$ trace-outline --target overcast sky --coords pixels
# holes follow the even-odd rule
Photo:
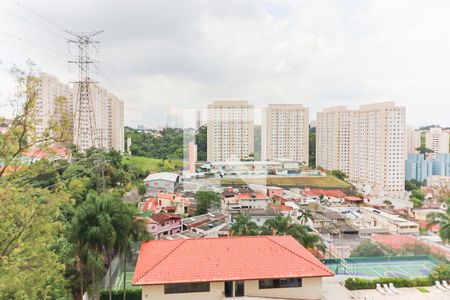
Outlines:
[[[450,1],[446,0],[329,0],[275,0],[271,1],[235,0],[187,1],[118,0],[27,0],[22,1],[2,0],[0,6],[0,115],[8,113],[6,102],[13,95],[12,83],[6,70],[13,64],[21,65],[29,58],[42,70],[55,75],[67,82],[77,78],[76,68],[66,63],[76,52],[75,48],[69,53],[65,39],[69,37],[63,30],[82,31],[105,30],[99,37],[99,56],[93,51],[93,56],[100,61],[99,72],[93,71],[93,77],[125,102],[125,124],[133,126],[142,125],[155,126],[165,123],[167,114],[183,115],[183,109],[202,108],[213,100],[248,100],[258,108],[270,103],[301,103],[310,108],[310,119],[315,119],[315,113],[327,106],[346,105],[354,109],[362,104],[388,100],[407,107],[407,123],[416,126],[431,124],[450,125]]]

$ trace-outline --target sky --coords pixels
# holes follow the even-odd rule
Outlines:
[[[131,1],[105,0],[25,0],[21,1],[1,0],[0,8],[0,115],[9,115],[9,103],[14,93],[14,83],[8,71],[12,65],[23,65],[30,58],[38,69],[56,75],[65,83],[77,79],[77,69],[66,62],[76,56],[76,48],[68,47],[67,40],[70,36],[65,30],[76,32],[104,30],[99,36],[98,54],[94,49],[91,56],[99,61],[97,69],[92,69],[92,77],[124,101],[126,125],[154,127],[165,124],[169,115],[182,117],[190,110],[203,108],[214,100],[247,100],[259,109],[270,103],[300,103],[310,108],[310,119],[315,119],[315,114],[326,107],[344,105],[354,108],[367,103],[393,101],[407,108],[407,124],[418,126],[433,124],[450,127],[450,1],[446,0],[221,0],[135,0]]]

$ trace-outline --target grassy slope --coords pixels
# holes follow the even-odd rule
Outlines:
[[[265,184],[269,185],[292,186],[306,186],[322,188],[348,188],[351,186],[349,184],[336,178],[332,176],[328,176],[324,177],[273,177],[263,178],[265,177],[257,178],[246,178],[244,183],[250,184]],[[243,179],[237,178],[225,178],[221,180],[221,185],[234,184],[243,184],[244,182]]]
[[[144,171],[150,172],[173,171],[177,170],[183,166],[183,162],[179,160],[167,160],[163,162],[159,159],[151,158],[140,156],[124,156],[123,161],[128,164],[134,165]]]

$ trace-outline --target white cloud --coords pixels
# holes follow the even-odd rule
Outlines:
[[[450,74],[450,42],[447,37],[450,31],[450,1],[390,0],[335,0],[325,1],[303,0],[281,0],[147,1],[39,1],[39,5],[31,0],[21,2],[49,19],[72,30],[87,30],[106,29],[100,37],[101,67],[107,78],[99,74],[99,80],[125,100],[126,123],[133,125],[141,124],[156,125],[165,122],[164,110],[203,107],[213,99],[247,99],[259,107],[276,102],[299,102],[311,108],[312,114],[326,106],[342,105],[356,106],[371,102],[391,100],[406,106],[408,123],[415,125],[438,123],[449,126],[450,88],[447,82]],[[38,49],[45,54],[49,47],[58,57],[67,55],[65,42],[38,27],[55,31],[59,29],[13,4],[0,16],[0,28],[5,28],[11,34],[45,46],[46,50]],[[3,34],[4,29],[0,33],[0,42],[7,40],[1,47],[0,58],[6,64],[23,61],[30,56],[41,68],[67,80],[76,76],[75,70],[68,74],[67,66],[62,59],[21,49],[34,47]],[[16,17],[18,15],[36,24],[38,29]]]

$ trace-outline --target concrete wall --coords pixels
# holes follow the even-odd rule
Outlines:
[[[210,287],[210,292],[191,293],[169,294],[164,294],[164,285],[142,286],[142,300],[168,299],[173,300],[196,300],[200,299],[205,300],[221,300],[223,295],[224,287],[224,282],[211,282]]]
[[[259,289],[259,284],[258,280],[253,280],[245,281],[245,296],[281,298],[292,299],[320,299],[322,292],[322,278],[303,278],[302,283],[302,287],[294,288]],[[194,293],[164,294],[164,285],[142,286],[142,299],[145,300],[162,299],[179,300],[195,300],[199,299],[214,300],[220,300],[224,299],[224,282],[210,282],[210,292]]]
[[[297,299],[320,299],[322,292],[322,278],[303,278],[302,283],[302,287],[294,288],[285,288],[263,289],[259,289],[259,281],[257,280],[245,281],[245,296],[268,297],[278,298]]]

